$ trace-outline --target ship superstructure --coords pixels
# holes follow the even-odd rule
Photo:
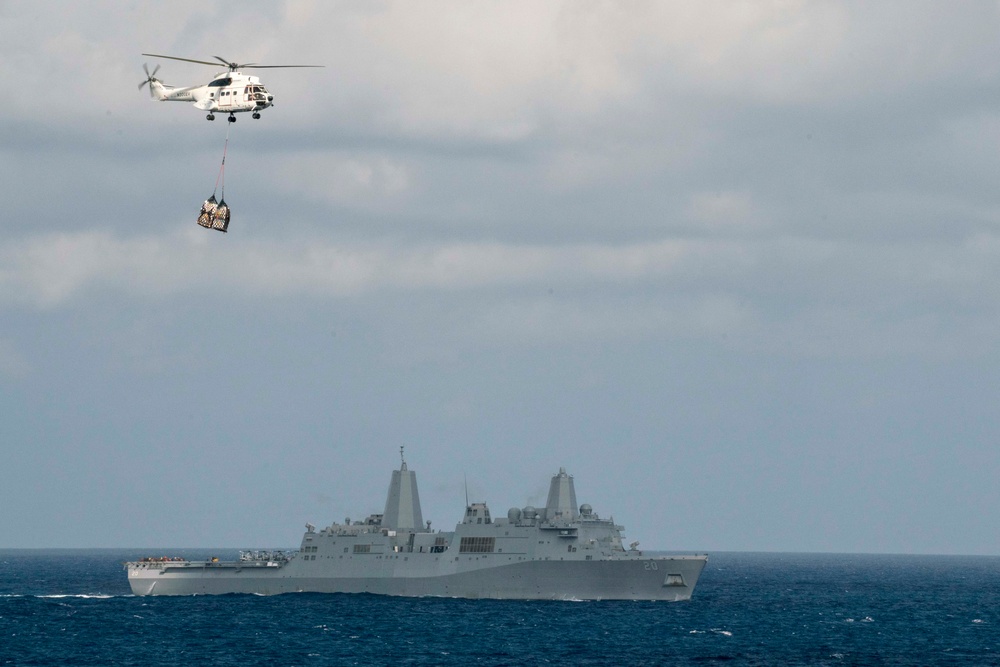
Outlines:
[[[274,594],[294,592],[367,593],[409,596],[442,596],[470,598],[688,600],[707,561],[707,555],[658,556],[622,546],[622,527],[598,515],[589,504],[577,505],[573,478],[563,468],[552,478],[545,508],[510,508],[505,518],[493,518],[486,503],[470,502],[454,531],[436,531],[422,518],[415,472],[408,469],[405,459],[392,473],[384,511],[360,521],[345,520],[318,530],[308,523],[298,552],[244,552],[239,561],[144,560],[125,564],[132,589],[136,595],[176,595],[238,593]]]

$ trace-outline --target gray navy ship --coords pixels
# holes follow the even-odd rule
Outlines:
[[[707,555],[656,555],[637,550],[635,541],[627,550],[622,543],[623,527],[601,517],[587,504],[577,505],[574,480],[563,468],[552,478],[545,508],[510,508],[505,518],[493,518],[485,503],[467,503],[464,516],[452,532],[434,531],[422,517],[415,472],[408,469],[404,458],[399,470],[393,470],[383,513],[358,522],[335,523],[318,531],[308,523],[298,552],[246,551],[235,561],[192,561],[176,558],[148,558],[124,564],[135,595],[276,594],[299,592],[364,593],[403,596],[436,596],[466,598],[588,600],[688,600],[707,561]]]

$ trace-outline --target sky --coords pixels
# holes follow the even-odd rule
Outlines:
[[[0,547],[292,547],[305,527],[380,513],[401,446],[418,479],[424,518],[446,531],[462,518],[466,492],[502,517],[508,508],[544,504],[549,478],[563,466],[575,478],[577,499],[626,526],[626,541],[657,550],[1000,554],[995,508],[1000,499],[1000,4],[984,2],[744,2],[452,1],[282,2],[0,0],[0,200]],[[260,120],[212,121],[188,104],[155,102],[139,85],[146,62],[167,85],[204,84],[220,69],[142,56],[143,52],[264,64],[321,64],[325,68],[255,70],[276,99]],[[224,197],[233,210],[228,235],[198,227],[196,214],[216,184],[228,128]]]

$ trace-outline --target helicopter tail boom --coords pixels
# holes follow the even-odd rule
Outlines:
[[[180,88],[166,85],[156,77],[156,75],[161,66],[157,65],[151,73],[147,65],[144,63],[143,68],[147,78],[138,85],[140,89],[144,86],[148,85],[151,98],[161,101],[195,101],[196,98],[193,92],[194,87],[184,88]]]
[[[193,93],[194,88],[184,88],[167,86],[158,81],[151,81],[150,88],[151,97],[160,101],[180,101],[191,102],[197,99]]]

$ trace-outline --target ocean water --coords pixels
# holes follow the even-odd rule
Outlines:
[[[162,554],[147,550],[35,551],[0,551],[0,665],[435,665],[1000,665],[1000,557],[713,553],[691,601],[682,603],[610,602],[559,602],[392,598],[366,595],[295,594],[269,597],[240,595],[163,598],[131,596],[121,561]],[[234,557],[233,551],[166,550],[169,555]]]

